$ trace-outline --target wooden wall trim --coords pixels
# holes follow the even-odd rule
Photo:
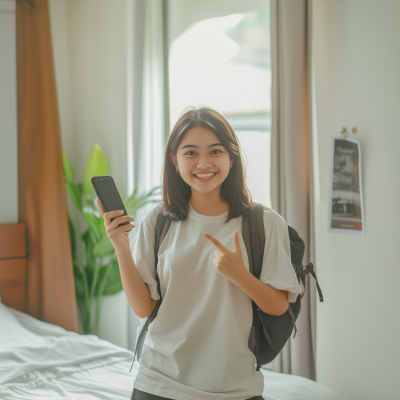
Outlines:
[[[17,309],[23,312],[26,312],[26,293],[27,281],[26,264],[27,248],[26,223],[17,223],[15,224],[0,224],[0,288],[1,302],[7,306]]]
[[[18,223],[14,224],[4,224],[0,225],[0,259],[20,257],[26,257],[26,227],[25,223]]]

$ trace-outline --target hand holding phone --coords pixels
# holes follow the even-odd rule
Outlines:
[[[117,254],[123,253],[126,251],[130,251],[129,242],[129,231],[131,230],[126,231],[126,227],[122,224],[118,225],[119,223],[119,219],[125,220],[127,224],[131,223],[128,221],[132,221],[135,219],[133,217],[127,216],[120,217],[123,213],[117,210],[106,213],[103,208],[101,202],[99,198],[97,198],[97,203],[104,220],[104,224],[106,228],[106,232],[109,238],[112,243]],[[136,226],[133,225],[131,229]],[[117,218],[118,217],[118,220],[114,220]]]
[[[106,228],[106,232],[115,249],[117,254],[130,250],[129,245],[129,232],[134,226],[127,230],[126,224],[131,225],[129,221],[135,221],[133,217],[127,215],[126,211],[113,179],[111,176],[100,176],[98,177],[92,177],[91,180],[93,186],[98,197],[96,201],[100,212],[104,220],[104,225]]]

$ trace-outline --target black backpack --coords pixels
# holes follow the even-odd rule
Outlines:
[[[257,361],[257,371],[264,365],[270,363],[280,352],[295,328],[294,338],[297,332],[295,322],[300,312],[301,306],[301,300],[305,293],[304,289],[304,293],[296,297],[296,301],[289,304],[288,310],[283,314],[279,316],[270,315],[265,313],[257,307],[256,303],[252,300],[253,312],[253,324],[249,339],[248,346],[255,356]],[[243,215],[242,234],[248,255],[250,272],[258,279],[260,278],[265,242],[265,235],[263,214],[265,209],[262,204],[253,202],[254,208],[249,210],[249,215]],[[291,260],[299,283],[302,282],[305,289],[305,277],[310,272],[316,281],[320,302],[323,302],[323,296],[313,269],[313,263],[309,263],[304,269],[302,262],[305,249],[304,242],[293,228],[288,226],[291,250]],[[158,258],[157,256],[159,248],[168,231],[172,220],[165,216],[160,209],[155,229],[155,266],[157,271]],[[156,277],[160,296],[152,312],[148,317],[138,337],[131,369],[137,352],[140,361],[144,341],[149,325],[155,318],[162,301],[158,273]]]

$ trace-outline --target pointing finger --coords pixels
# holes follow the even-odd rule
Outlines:
[[[203,234],[204,238],[205,237],[209,240],[220,250],[224,253],[231,251],[229,250],[224,246],[216,239],[212,236],[205,232]]]

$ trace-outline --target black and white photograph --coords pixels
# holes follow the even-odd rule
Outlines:
[[[358,234],[365,234],[365,225],[363,207],[361,171],[361,159],[360,146],[358,141],[350,139],[345,139],[332,138],[332,145],[331,168],[330,181],[329,212],[328,231],[332,232]]]

